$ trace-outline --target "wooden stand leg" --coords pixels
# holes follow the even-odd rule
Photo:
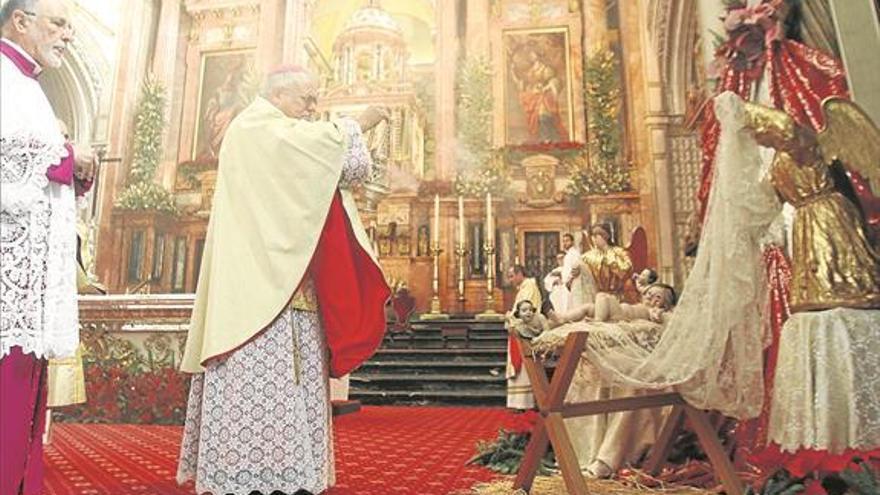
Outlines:
[[[530,440],[527,446],[513,486],[514,489],[522,489],[528,492],[531,488],[535,477],[540,467],[541,461],[547,451],[549,444],[549,440],[544,418],[539,418],[537,424],[532,430]]]
[[[744,495],[745,491],[725,450],[718,439],[717,432],[710,423],[705,412],[685,404],[684,410],[704,450],[709,458],[715,472],[728,495]]]
[[[559,413],[550,413],[547,418],[545,425],[553,447],[557,462],[558,463],[569,495],[588,495],[588,489],[585,481],[583,475],[580,470],[580,466],[569,436],[568,431],[565,426],[563,416]]]
[[[665,464],[668,457],[673,447],[674,442],[677,436],[683,428],[685,416],[682,405],[674,405],[652,449],[649,457],[645,465],[645,470],[650,474],[656,476]]]

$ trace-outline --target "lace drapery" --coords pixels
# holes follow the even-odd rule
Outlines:
[[[0,210],[0,333],[0,357],[7,355],[13,346],[20,346],[25,354],[33,352],[37,357],[64,357],[73,355],[78,344],[75,257],[75,204],[73,187],[48,182],[45,174],[49,166],[57,164],[67,153],[63,146],[29,132],[16,132],[0,138],[0,182],[2,202]]]
[[[588,339],[586,354],[605,380],[623,386],[658,389],[673,386],[695,407],[718,410],[724,414],[739,418],[755,417],[760,413],[763,400],[762,355],[765,329],[766,277],[763,267],[760,241],[781,207],[772,187],[762,174],[758,145],[744,125],[742,102],[733,93],[725,93],[715,98],[715,110],[722,127],[707,215],[694,268],[687,280],[679,303],[656,345],[631,338],[624,331],[619,339],[608,333],[601,338]]]

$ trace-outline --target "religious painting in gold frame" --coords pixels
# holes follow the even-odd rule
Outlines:
[[[233,118],[250,103],[259,91],[260,77],[255,67],[255,49],[239,49],[238,50],[203,52],[200,67],[195,129],[192,155],[192,159],[202,161],[216,160],[225,132]]]
[[[574,114],[572,106],[572,92],[569,30],[564,27],[505,30],[502,34],[504,68],[503,81],[504,94],[505,142],[508,146],[531,146],[570,142],[574,139]]]

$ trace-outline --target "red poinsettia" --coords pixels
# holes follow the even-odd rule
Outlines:
[[[801,493],[804,495],[827,495],[827,492],[823,486],[821,480],[817,479],[810,479],[807,483],[803,492]]]
[[[502,427],[502,429],[510,433],[521,434],[526,434],[530,433],[537,422],[539,415],[536,411],[531,410],[521,413],[513,413],[506,419]]]

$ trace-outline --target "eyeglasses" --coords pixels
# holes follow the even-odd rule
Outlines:
[[[62,17],[49,16],[45,16],[54,26],[63,31],[67,31],[71,35],[75,34],[75,29],[72,24],[66,19]],[[40,15],[36,13],[31,11],[21,10],[22,13],[28,16],[33,17],[40,17]]]

